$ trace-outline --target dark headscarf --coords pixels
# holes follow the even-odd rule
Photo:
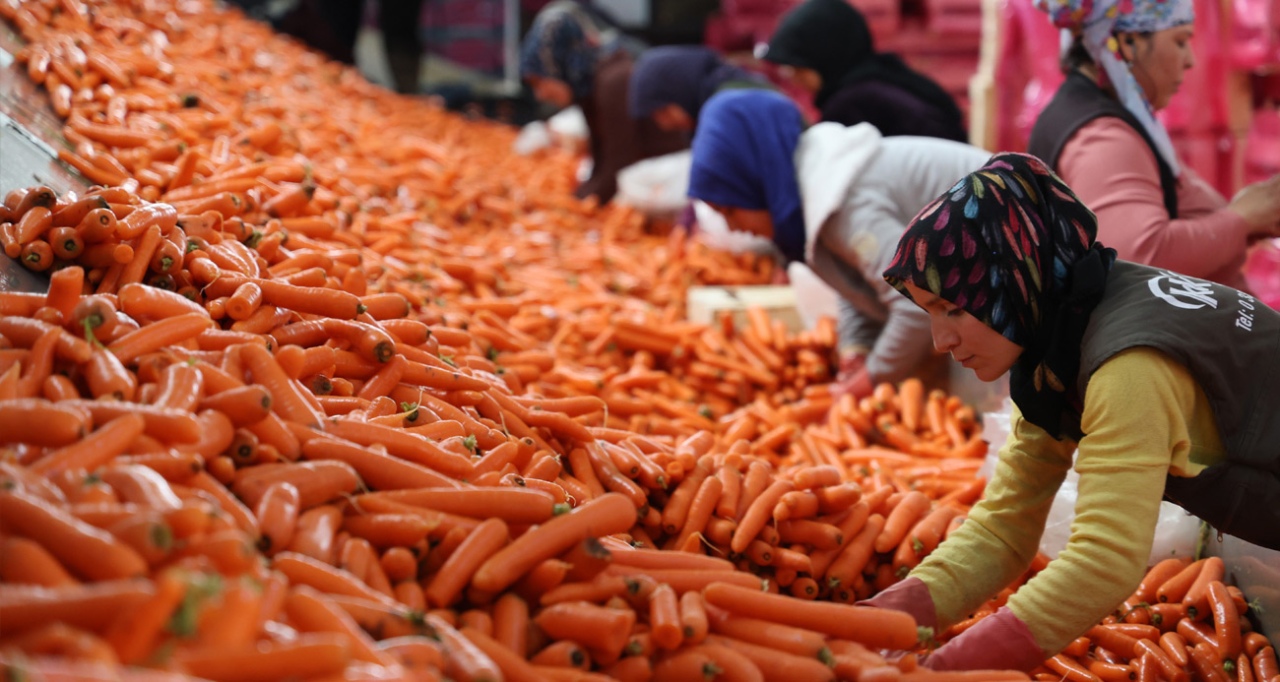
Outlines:
[[[535,76],[567,82],[576,100],[592,95],[597,63],[601,58],[616,49],[616,45],[608,42],[593,18],[574,3],[557,3],[546,8],[538,14],[521,44],[520,69],[522,77]]]
[[[1078,438],[1081,401],[1077,387],[1081,341],[1091,313],[1100,299],[1116,252],[1096,242],[1096,217],[1040,159],[1025,154],[1003,153],[993,156],[985,166],[961,179],[956,185],[920,212],[905,231],[884,279],[909,298],[903,283],[907,281],[961,308],[1024,349],[1011,370],[1011,396],[1025,417],[1057,438]]]
[[[744,89],[723,91],[711,97],[704,106],[692,143],[692,162],[688,196],[707,202],[751,210],[768,209],[773,223],[775,244],[789,260],[804,261],[805,231],[800,193],[794,162],[794,154],[805,124],[797,106],[785,96],[771,90]]]
[[[773,63],[816,70],[822,78],[822,89],[815,95],[814,104],[820,108],[836,92],[850,85],[865,81],[892,83],[948,115],[952,120],[961,121],[963,116],[953,98],[935,82],[907,66],[896,54],[875,52],[873,38],[863,15],[846,0],[807,0],[785,13],[771,38],[764,59]]]
[[[642,119],[668,104],[676,104],[696,122],[703,105],[724,84],[731,81],[759,81],[757,77],[738,67],[725,63],[716,52],[705,46],[658,46],[642,53],[636,62],[629,83],[628,108],[631,119]]]

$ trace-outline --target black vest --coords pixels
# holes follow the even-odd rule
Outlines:
[[[1125,107],[1101,89],[1088,77],[1076,70],[1072,70],[1047,106],[1037,118],[1029,138],[1028,152],[1040,158],[1056,172],[1062,149],[1079,128],[1097,118],[1110,116],[1121,119],[1139,133],[1155,156],[1158,166],[1165,207],[1171,220],[1178,218],[1177,178],[1156,148],[1153,141],[1139,122]]]
[[[1191,478],[1168,476],[1164,497],[1212,524],[1218,530],[1259,545],[1280,550],[1280,314],[1243,292],[1218,284],[1124,261],[1117,261],[1108,277],[1106,294],[1093,312],[1082,342],[1078,387],[1083,396],[1092,373],[1109,358],[1128,348],[1143,346],[1157,348],[1184,366],[1207,395],[1226,453],[1226,459]]]

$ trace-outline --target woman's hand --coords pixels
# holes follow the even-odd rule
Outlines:
[[[1029,671],[1040,665],[1048,657],[1035,641],[1028,627],[1006,606],[980,621],[926,657],[923,662],[923,667],[937,671],[1004,670]]]
[[[852,354],[841,358],[836,378],[831,387],[831,394],[836,398],[849,393],[856,399],[868,396],[873,392],[874,384],[865,364],[865,356],[861,354]]]
[[[1235,195],[1228,207],[1243,217],[1250,226],[1252,235],[1256,237],[1280,237],[1280,174],[1269,179],[1246,186]]]

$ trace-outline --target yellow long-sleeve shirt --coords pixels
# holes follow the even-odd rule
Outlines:
[[[1068,543],[1060,555],[1009,599],[1008,606],[1026,625],[1045,652],[1056,653],[1115,608],[1132,593],[1143,576],[1153,540],[1166,475],[1191,476],[1226,457],[1207,397],[1185,367],[1153,348],[1139,347],[1119,353],[1096,370],[1086,391],[1081,430],[1086,434],[1079,442],[1057,441],[1013,410],[1010,438],[999,454],[999,461],[982,501],[973,508],[966,523],[911,573],[927,584],[943,628],[965,617],[1024,571],[1036,553],[1050,507],[1078,449],[1075,468],[1079,476],[1079,494]]]

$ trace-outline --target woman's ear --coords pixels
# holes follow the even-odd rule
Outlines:
[[[1130,32],[1116,34],[1116,38],[1119,51],[1121,58],[1127,63],[1132,63],[1136,55],[1136,43],[1135,34]]]

